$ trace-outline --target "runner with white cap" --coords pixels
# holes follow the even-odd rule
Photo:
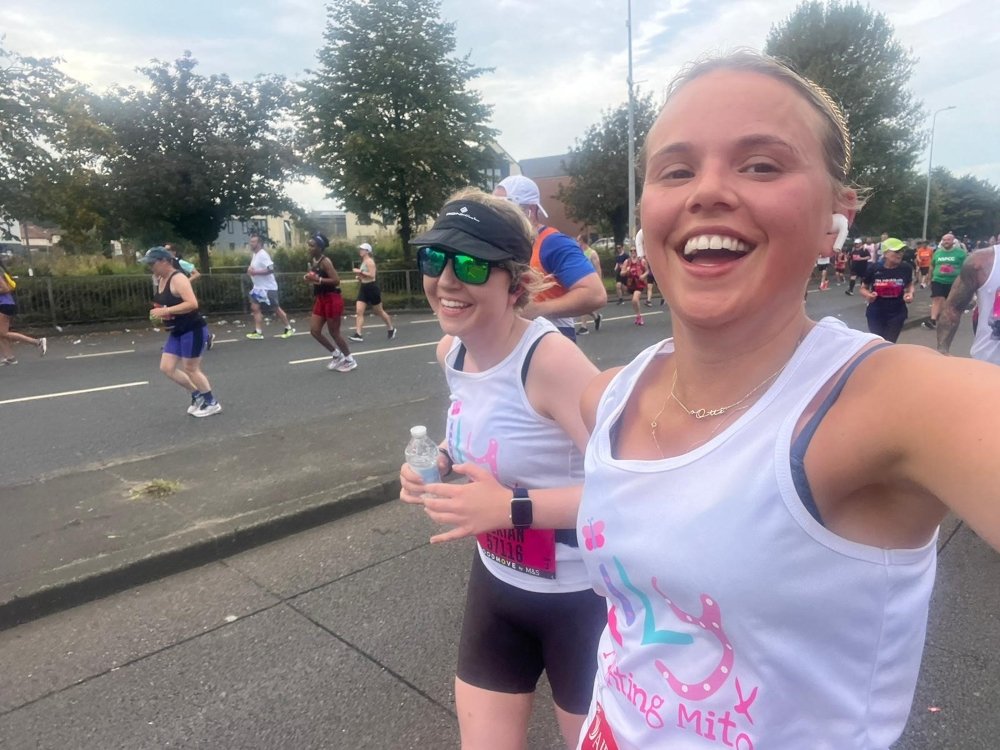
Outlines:
[[[356,325],[355,332],[348,337],[353,341],[360,342],[364,341],[362,330],[366,307],[371,306],[373,310],[385,323],[387,327],[387,337],[390,341],[396,337],[397,331],[393,324],[392,319],[384,309],[382,303],[381,291],[376,279],[377,270],[372,246],[366,242],[359,245],[359,254],[361,258],[360,266],[354,269],[355,275],[359,283],[358,294],[356,304]]]

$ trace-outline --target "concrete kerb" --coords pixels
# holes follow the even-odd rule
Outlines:
[[[377,477],[366,479],[335,495],[325,492],[311,494],[241,517],[206,535],[189,532],[150,544],[146,548],[126,550],[89,561],[79,574],[44,584],[31,592],[0,603],[0,631],[35,619],[208,563],[213,562],[266,543],[396,499],[399,493],[398,474],[390,477]]]

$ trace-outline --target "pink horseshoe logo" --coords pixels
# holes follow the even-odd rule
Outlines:
[[[665,664],[659,658],[654,661],[655,666],[674,692],[680,697],[692,700],[702,700],[716,693],[731,674],[734,661],[734,651],[721,625],[721,611],[716,602],[704,594],[701,597],[703,609],[701,615],[697,618],[679,608],[659,589],[655,576],[651,581],[653,587],[680,620],[694,624],[713,635],[723,647],[723,655],[716,669],[705,679],[696,683],[685,683],[677,679]]]

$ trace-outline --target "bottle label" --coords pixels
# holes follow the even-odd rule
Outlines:
[[[441,482],[440,474],[436,465],[422,468],[418,468],[411,465],[411,467],[421,478],[425,484],[436,483]]]
[[[476,535],[478,542],[488,558],[521,573],[541,578],[554,579],[556,575],[555,544],[555,529],[502,529]]]

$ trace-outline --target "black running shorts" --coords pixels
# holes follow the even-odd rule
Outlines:
[[[376,282],[368,282],[359,285],[357,300],[373,307],[382,304],[382,299],[380,289]]]
[[[533,693],[543,669],[547,675],[556,705],[568,713],[583,715],[588,712],[597,668],[597,654],[600,635],[607,622],[607,608],[604,598],[589,590],[567,593],[535,593],[512,586],[496,578],[484,566],[476,549],[469,582],[459,653],[457,673],[459,679],[473,686],[497,692],[517,694]]]

